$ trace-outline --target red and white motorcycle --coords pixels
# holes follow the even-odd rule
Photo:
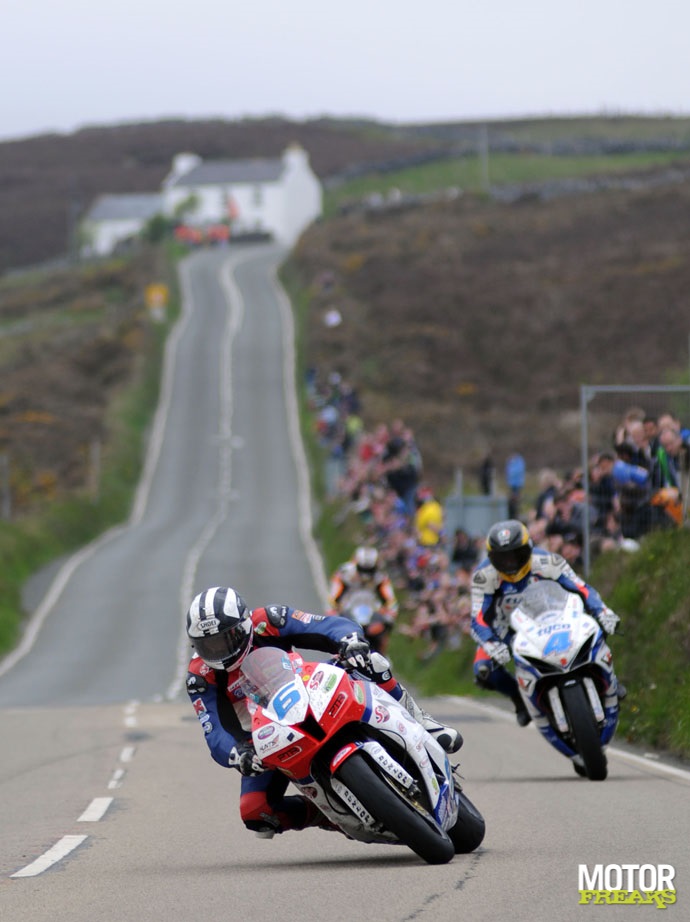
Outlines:
[[[349,672],[333,662],[308,662],[298,655],[269,647],[253,650],[242,663],[243,689],[255,706],[252,717],[252,735],[256,752],[266,767],[280,771],[347,837],[358,841],[406,845],[427,863],[447,863],[457,853],[469,853],[481,844],[485,830],[484,819],[464,793],[445,752],[405,708],[374,683]]]

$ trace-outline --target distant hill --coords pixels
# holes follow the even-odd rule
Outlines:
[[[380,207],[341,215],[311,227],[302,238],[291,262],[302,287],[310,292],[308,320],[305,324],[306,362],[324,374],[337,370],[360,391],[367,427],[402,417],[415,431],[425,459],[426,474],[437,488],[447,488],[457,467],[474,473],[485,454],[491,454],[501,475],[508,454],[520,450],[532,472],[545,465],[564,471],[580,464],[580,385],[663,385],[687,381],[690,316],[690,173],[630,175],[628,185],[543,197],[533,193],[504,203],[473,194],[427,204]],[[609,448],[616,418],[593,449]],[[325,322],[333,308],[343,317],[339,326]],[[620,413],[635,400],[628,396],[618,404]],[[687,400],[681,414],[690,425]]]
[[[157,191],[170,168],[173,155],[189,150],[206,159],[278,156],[289,143],[297,141],[309,152],[312,166],[322,179],[354,163],[375,162],[418,154],[440,146],[439,142],[361,123],[338,123],[322,120],[300,123],[277,119],[251,121],[171,121],[84,129],[69,135],[48,135],[0,144],[0,188],[4,207],[0,213],[0,272],[64,255],[69,251],[70,230],[98,194]]]
[[[96,196],[105,193],[157,191],[176,153],[189,150],[207,159],[276,156],[291,142],[298,141],[309,153],[313,167],[322,180],[386,169],[396,165],[475,150],[482,141],[483,126],[475,122],[400,126],[362,120],[319,119],[302,122],[273,118],[232,121],[175,120],[87,128],[68,135],[53,134],[0,143],[0,184],[3,206],[0,216],[0,272],[64,256],[69,253],[71,234],[78,220]],[[520,150],[527,146],[557,153],[567,150],[589,153],[629,149],[673,149],[690,147],[690,119],[620,117],[616,118],[519,120],[489,123],[491,150]]]

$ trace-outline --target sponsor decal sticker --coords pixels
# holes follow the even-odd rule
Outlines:
[[[258,731],[257,735],[260,740],[264,740],[272,736],[275,731],[274,726],[269,725],[262,728]]]
[[[675,870],[673,866],[668,864],[596,864],[592,866],[580,863],[578,870],[579,905],[650,905],[660,909],[665,909],[676,902],[676,892],[674,884]]]
[[[324,674],[321,670],[317,670],[314,674],[310,682],[309,687],[312,691],[313,690],[317,689],[323,680]]]

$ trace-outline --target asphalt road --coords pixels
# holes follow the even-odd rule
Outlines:
[[[652,906],[578,906],[578,864],[673,864],[677,891],[676,919],[690,916],[690,774],[613,749],[608,781],[596,784],[576,777],[566,761],[549,749],[532,728],[519,729],[510,714],[477,702],[448,698],[425,703],[436,716],[461,728],[467,742],[459,754],[467,792],[487,818],[487,836],[480,850],[441,867],[424,866],[408,849],[354,843],[337,834],[312,830],[261,841],[243,829],[237,814],[238,775],[213,764],[189,704],[180,693],[188,652],[183,636],[183,613],[193,593],[211,584],[234,584],[253,606],[276,601],[319,610],[326,585],[309,537],[309,504],[293,413],[289,313],[272,277],[281,253],[266,248],[196,253],[182,268],[186,310],[169,350],[169,369],[146,472],[130,523],[36,580],[27,591],[40,601],[25,644],[0,666],[0,918],[5,922],[151,922],[225,916],[263,922],[280,917],[291,922],[312,914],[331,922],[361,917],[382,922],[480,920],[581,920],[593,912],[609,920],[651,918]]]

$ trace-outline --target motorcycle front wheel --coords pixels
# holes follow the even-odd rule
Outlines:
[[[372,816],[428,864],[445,864],[455,856],[455,847],[448,835],[435,823],[432,817],[423,814],[404,797],[403,793],[393,789],[375,770],[362,753],[354,753],[338,768],[336,774]]]
[[[482,816],[474,805],[464,793],[460,787],[456,786],[455,795],[458,806],[458,817],[456,823],[448,832],[450,838],[454,845],[456,854],[470,853],[480,845],[484,838],[485,832],[485,822]]]
[[[607,759],[600,742],[600,733],[589,703],[584,687],[579,683],[561,687],[561,698],[573,739],[573,746],[582,759],[587,777],[591,780],[605,780],[607,776]]]

